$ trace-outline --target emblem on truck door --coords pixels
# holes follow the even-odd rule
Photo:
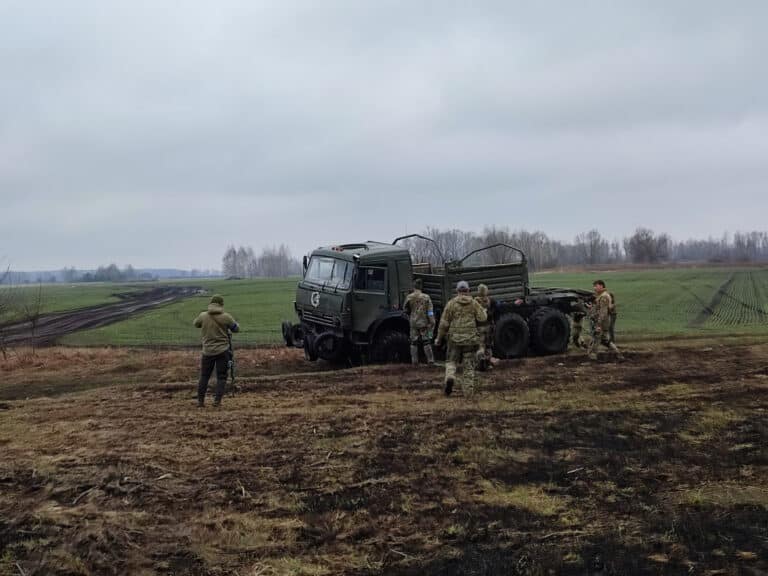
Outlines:
[[[317,308],[319,306],[320,300],[320,296],[319,292],[313,292],[311,295],[310,301],[313,306],[313,307]]]

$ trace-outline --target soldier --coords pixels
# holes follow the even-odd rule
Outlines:
[[[492,350],[492,337],[493,331],[492,310],[496,303],[492,298],[488,296],[488,287],[484,284],[478,285],[478,295],[474,298],[484,309],[487,316],[487,320],[483,322],[478,322],[478,329],[480,340],[480,346],[477,353],[477,360],[484,362],[486,368],[491,368]]]
[[[445,395],[451,395],[456,377],[457,365],[463,365],[462,386],[465,395],[470,396],[474,393],[475,379],[475,356],[479,347],[480,339],[477,326],[479,322],[484,322],[488,319],[485,310],[470,294],[469,284],[464,280],[457,283],[457,295],[447,305],[442,314],[435,343],[438,347],[447,337],[447,347],[445,379]]]
[[[193,322],[194,326],[201,329],[202,343],[201,369],[197,395],[199,408],[203,407],[209,379],[214,369],[216,370],[217,381],[214,400],[214,408],[220,406],[226,383],[229,357],[229,346],[228,331],[239,332],[239,326],[232,316],[223,310],[223,297],[215,294],[210,300],[207,311],[200,313]]]
[[[587,346],[584,342],[581,337],[583,330],[583,321],[588,312],[586,305],[582,301],[578,301],[571,304],[573,311],[571,315],[572,319],[571,339],[574,346],[578,348],[587,348]]]
[[[610,334],[610,318],[611,298],[609,294],[606,290],[604,280],[597,280],[592,284],[595,291],[595,300],[590,310],[590,315],[593,330],[592,341],[589,350],[589,359],[597,360],[597,353],[598,345],[601,344],[616,353],[618,359],[623,361],[623,356],[611,339]]]
[[[422,292],[422,279],[416,279],[413,284],[413,290],[408,296],[404,305],[405,312],[409,315],[410,327],[410,349],[412,364],[417,365],[419,361],[419,344],[421,343],[429,365],[434,365],[434,357],[431,345],[432,332],[435,325],[433,305],[430,296]]]

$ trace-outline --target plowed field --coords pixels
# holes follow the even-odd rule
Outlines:
[[[292,350],[243,350],[240,358],[245,376],[238,394],[226,397],[222,409],[194,407],[195,354],[47,349],[33,361],[5,364],[0,392],[0,574],[382,575],[599,574],[763,574],[768,562],[768,345],[633,351],[625,364],[589,363],[579,354],[503,363],[482,378],[480,392],[472,399],[441,394],[439,369],[392,366],[313,373]]]

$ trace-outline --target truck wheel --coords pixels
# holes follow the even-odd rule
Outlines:
[[[318,356],[314,346],[314,339],[312,335],[308,333],[309,334],[305,334],[303,341],[303,347],[305,359],[313,362],[317,360]]]
[[[344,351],[343,341],[338,338],[333,334],[328,331],[317,336],[314,341],[314,349],[319,357],[322,359],[333,363],[339,361]]]
[[[556,309],[548,307],[544,307],[534,312],[530,319],[530,326],[531,338],[534,350],[539,354],[555,354],[565,352],[568,346],[570,334],[570,325],[568,319],[563,313]]]
[[[287,347],[294,347],[293,332],[293,327],[291,323],[287,321],[282,322],[282,335],[285,343]]]
[[[377,337],[371,352],[371,361],[375,363],[401,363],[410,361],[410,344],[409,337],[402,332],[392,329],[385,329]]]
[[[294,346],[298,348],[303,348],[303,344],[304,332],[301,324],[297,324],[292,326],[292,332],[291,336]]]
[[[529,343],[529,329],[527,324],[523,318],[517,314],[509,313],[501,316],[496,323],[494,335],[493,354],[500,358],[515,358],[525,356],[527,352]]]

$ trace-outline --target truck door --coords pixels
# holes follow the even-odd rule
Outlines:
[[[366,265],[358,267],[355,279],[354,292],[352,299],[353,330],[359,332],[366,332],[375,321],[390,309],[389,292],[389,281],[386,263],[379,265]]]

